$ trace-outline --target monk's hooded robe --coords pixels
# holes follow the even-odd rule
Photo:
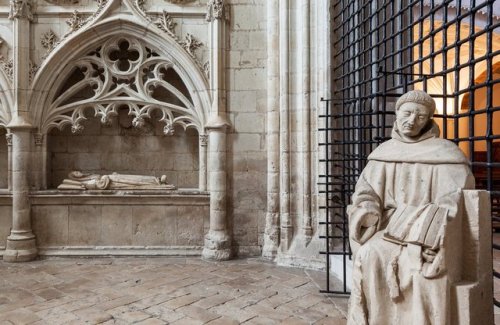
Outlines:
[[[450,275],[446,268],[444,240],[454,218],[460,218],[461,189],[474,189],[474,181],[468,161],[458,147],[448,140],[440,139],[438,126],[432,120],[420,135],[411,140],[403,139],[395,126],[392,133],[392,139],[382,144],[369,155],[367,165],[361,174],[352,197],[352,204],[347,208],[351,246],[354,254],[353,279],[348,318],[348,325],[400,325],[440,325],[449,324]],[[422,251],[426,248],[432,249],[437,253],[432,263],[424,261]],[[361,226],[365,218],[377,218],[376,224],[365,228]]]

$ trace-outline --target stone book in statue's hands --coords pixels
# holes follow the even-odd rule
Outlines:
[[[401,245],[406,245],[409,243],[422,246],[426,248],[435,249],[439,247],[443,225],[445,225],[448,212],[446,209],[434,204],[427,204],[420,207],[405,205],[399,206],[390,218],[389,222],[384,232],[384,239]]]

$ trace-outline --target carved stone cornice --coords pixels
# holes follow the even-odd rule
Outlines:
[[[8,18],[12,20],[17,19],[26,19],[30,21],[34,20],[33,19],[32,6],[32,1],[30,0],[10,0],[9,5],[10,3],[10,9],[9,16]]]
[[[210,0],[207,5],[206,21],[211,22],[215,20],[229,20],[229,10],[228,5],[224,4],[224,0]]]

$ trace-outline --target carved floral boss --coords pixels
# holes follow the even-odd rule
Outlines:
[[[176,75],[173,65],[170,61],[144,45],[138,39],[131,37],[114,37],[107,40],[103,45],[87,55],[75,61],[72,68],[80,76],[78,80],[56,95],[44,123],[45,130],[55,127],[60,129],[69,124],[75,133],[83,130],[82,122],[86,120],[85,113],[88,109],[92,109],[103,125],[110,125],[112,118],[118,115],[118,109],[125,106],[129,108],[129,115],[133,116],[133,127],[141,128],[145,126],[145,120],[152,117],[152,112],[156,110],[161,112],[160,122],[164,123],[164,134],[171,136],[174,132],[174,125],[178,124],[185,128],[192,127],[200,130],[202,124],[200,115],[191,101],[188,94],[166,77]],[[89,94],[82,99],[82,93]],[[159,92],[165,95],[158,96]]]

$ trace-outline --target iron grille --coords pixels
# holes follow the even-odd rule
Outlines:
[[[394,103],[400,95],[411,89],[423,89],[436,99],[438,111],[434,118],[441,128],[442,136],[456,143],[471,160],[477,188],[490,191],[492,203],[492,223],[500,223],[500,1],[420,0],[371,1],[367,0],[339,0],[333,2],[333,62],[333,97],[324,101],[324,110],[320,116],[320,126],[323,170],[320,176],[320,191],[325,199],[323,206],[325,220],[320,223],[324,228],[325,251],[328,271],[325,293],[349,293],[346,283],[346,267],[351,255],[348,240],[348,226],[345,212],[358,177],[365,165],[367,156],[377,145],[388,139],[394,118]],[[331,276],[331,256],[340,256],[344,273],[341,288],[334,288]],[[500,273],[494,270],[494,276],[500,278]],[[494,249],[500,250],[500,245],[493,244]]]

